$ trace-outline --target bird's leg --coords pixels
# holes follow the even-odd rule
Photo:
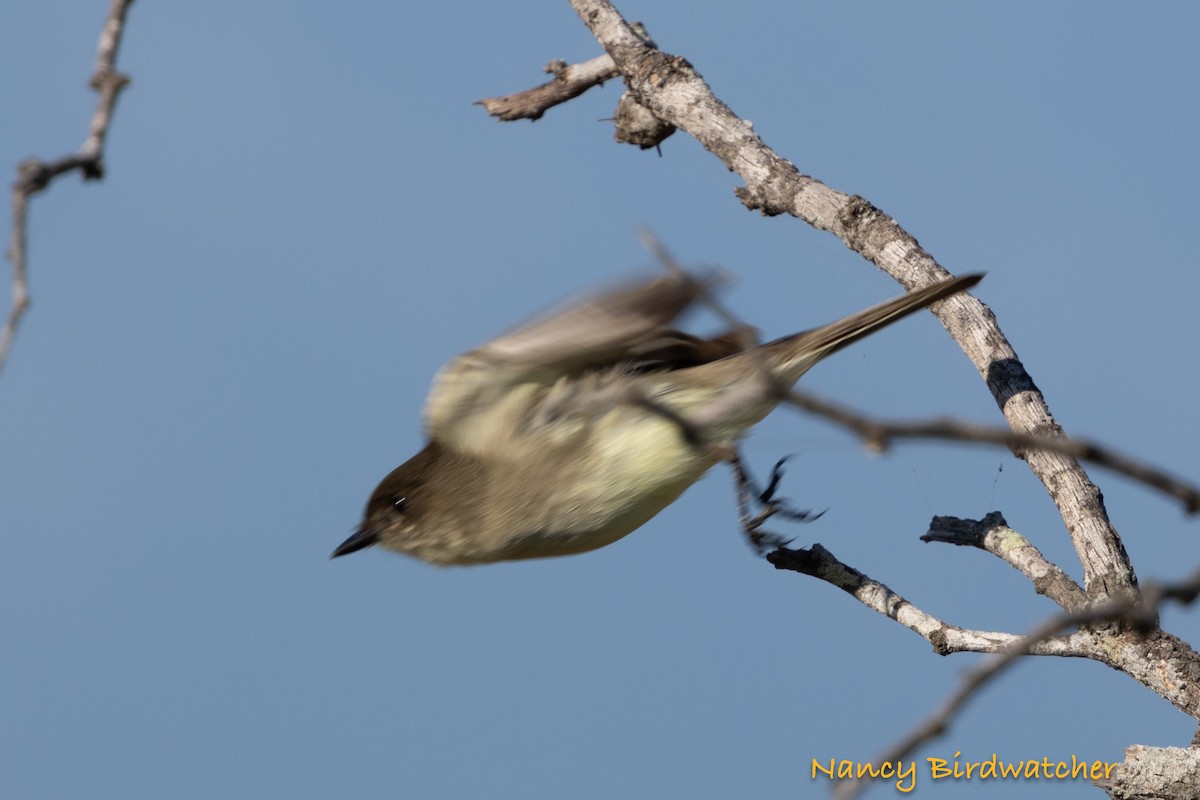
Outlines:
[[[792,508],[787,501],[774,497],[783,474],[782,466],[787,458],[780,459],[773,467],[767,487],[760,491],[754,480],[745,469],[736,448],[730,447],[726,458],[733,472],[735,489],[741,527],[751,547],[761,554],[789,545],[792,540],[762,529],[767,520],[776,515],[794,521],[812,521],[822,516],[824,512],[814,514],[810,511],[803,511]],[[759,511],[753,513],[751,506],[756,503],[762,506]]]

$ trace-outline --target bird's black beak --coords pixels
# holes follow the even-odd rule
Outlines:
[[[348,538],[333,551],[330,558],[335,558],[352,553],[376,544],[379,540],[379,533],[373,528],[368,527],[364,524],[360,529]]]

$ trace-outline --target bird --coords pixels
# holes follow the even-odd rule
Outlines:
[[[758,345],[739,328],[706,339],[670,327],[679,316],[710,294],[718,279],[680,269],[664,276],[631,282],[587,295],[554,309],[450,361],[434,378],[422,415],[428,441],[421,451],[388,474],[371,493],[358,528],[331,553],[334,559],[375,545],[441,566],[470,565],[576,554],[604,547],[637,529],[669,505],[719,461],[729,459],[729,447],[784,399],[787,391],[816,363],[854,342],[914,312],[974,286],[983,274],[947,278],[819,327]]]

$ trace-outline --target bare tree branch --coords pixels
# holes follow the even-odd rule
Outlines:
[[[4,367],[18,327],[30,303],[27,279],[27,250],[28,204],[31,197],[47,188],[52,181],[61,175],[78,170],[85,180],[98,180],[104,176],[103,156],[104,146],[119,93],[129,82],[129,78],[117,72],[115,66],[128,8],[134,0],[113,0],[100,36],[96,63],[89,84],[99,95],[97,106],[92,116],[86,138],[79,151],[49,162],[29,158],[18,165],[18,176],[12,187],[12,229],[8,257],[13,266],[12,304],[4,326],[0,331],[0,371]]]
[[[1192,604],[1200,593],[1200,569],[1191,576],[1176,583],[1148,583],[1143,589],[1141,599],[1134,601],[1123,598],[1072,613],[1060,614],[1045,621],[1027,635],[1018,639],[1002,652],[966,672],[958,686],[933,713],[876,759],[874,764],[905,759],[921,745],[944,734],[959,711],[986,686],[1012,665],[1020,656],[1036,654],[1040,646],[1068,628],[1095,627],[1114,623],[1122,631],[1119,636],[1125,639],[1157,634],[1158,610],[1164,602],[1171,601],[1186,605]],[[846,781],[837,787],[834,796],[842,800],[856,797],[867,787],[863,781]]]
[[[920,537],[925,542],[942,542],[982,549],[1002,559],[1018,570],[1030,580],[1036,592],[1048,597],[1069,612],[1081,610],[1087,605],[1087,597],[1075,581],[1060,568],[1051,562],[1024,536],[1010,528],[1000,512],[993,512],[978,521],[945,516],[934,516],[927,533]]]
[[[746,182],[736,193],[746,206],[769,215],[790,214],[836,236],[910,290],[945,278],[949,273],[898,224],[861,197],[844,194],[798,171],[795,166],[766,146],[749,125],[714,96],[697,71],[685,59],[662,52],[637,34],[607,0],[570,0],[574,8],[610,56],[636,99],[659,119],[689,133]],[[1060,453],[1033,450],[1020,453],[1047,489],[1062,514],[1083,567],[1088,596],[1099,599],[1136,592],[1136,577],[1122,544],[1107,515],[1100,493],[1074,459]],[[958,295],[933,306],[933,311],[975,364],[1014,432],[1047,438],[1061,433],[1041,394],[987,308],[970,296]]]
[[[1200,589],[1200,571],[1178,584],[1147,584],[1139,601],[1123,598],[1052,617],[1025,636],[999,632],[964,629],[935,618],[883,584],[844,563],[819,544],[807,549],[780,548],[766,556],[776,568],[793,570],[816,577],[843,589],[868,607],[895,620],[932,643],[935,652],[945,655],[954,652],[982,652],[996,655],[966,673],[961,684],[929,718],[872,763],[900,761],[925,742],[945,733],[954,717],[972,697],[1021,656],[1032,655],[1091,658],[1129,674],[1193,717],[1200,717],[1200,692],[1196,672],[1197,656],[1187,643],[1157,628],[1157,610],[1168,600],[1186,605],[1194,602]],[[847,782],[837,788],[837,797],[853,797],[865,787]],[[1071,634],[1059,635],[1070,628],[1078,628]]]
[[[938,655],[963,652],[999,653],[1020,642],[1021,637],[1008,633],[967,629],[947,623],[922,610],[884,584],[841,561],[819,543],[805,549],[780,548],[768,554],[766,559],[777,568],[799,572],[825,581],[843,590],[871,609],[898,622],[929,641]],[[1079,657],[1088,655],[1082,648],[1083,643],[1070,638],[1056,639],[1044,638],[1031,646],[1030,654]]]

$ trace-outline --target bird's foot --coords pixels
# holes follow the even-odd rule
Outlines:
[[[824,511],[818,513],[794,508],[787,500],[775,496],[784,473],[783,466],[788,457],[781,458],[773,467],[767,486],[761,490],[743,466],[736,449],[728,460],[733,470],[740,524],[750,546],[761,555],[786,546],[794,540],[763,529],[763,525],[771,518],[777,516],[794,522],[811,522],[822,516]],[[756,512],[751,509],[754,505],[760,506]]]

